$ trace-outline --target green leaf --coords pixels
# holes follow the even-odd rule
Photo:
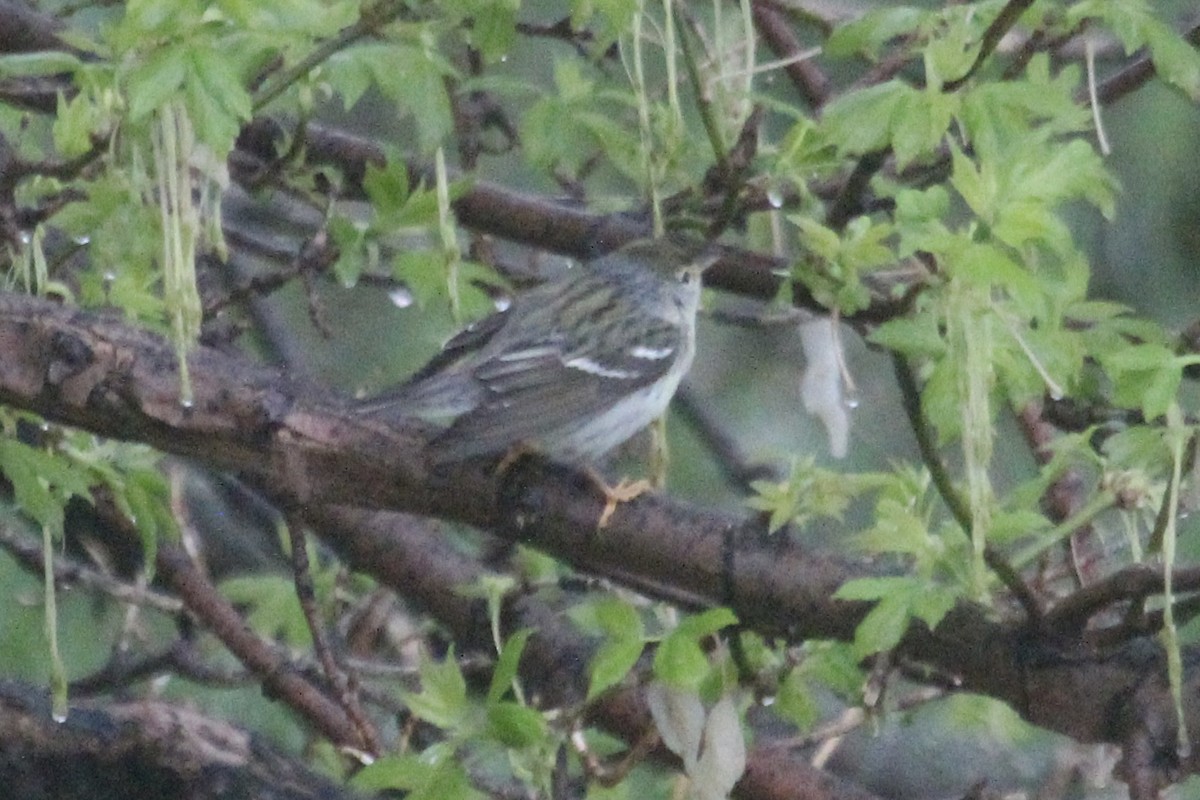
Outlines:
[[[892,133],[891,142],[898,169],[903,169],[920,156],[932,153],[940,144],[959,104],[958,95],[930,89],[925,91],[902,94],[894,106],[890,122]]]
[[[500,653],[493,673],[486,700],[489,705],[496,703],[507,693],[512,690],[513,683],[517,676],[521,656],[528,640],[534,631],[530,628],[524,628],[513,633],[509,636]]]
[[[491,63],[498,61],[512,50],[516,39],[517,13],[520,7],[520,0],[458,0],[454,4],[457,12],[470,19],[470,25],[467,32],[470,41],[481,53],[486,62]]]
[[[142,64],[132,69],[126,78],[125,85],[128,98],[130,120],[137,121],[142,120],[161,107],[181,90],[188,76],[189,62],[187,49],[181,46],[169,46],[156,51]]]
[[[63,518],[62,504],[54,497],[49,484],[42,480],[32,459],[20,452],[15,452],[14,443],[10,441],[2,441],[0,445],[0,470],[12,485],[16,502],[23,512],[43,526],[57,533],[62,532]]]
[[[1113,401],[1127,407],[1139,408],[1147,420],[1153,420],[1163,415],[1177,396],[1182,379],[1183,362],[1168,348],[1159,344],[1141,344],[1127,346],[1101,357],[1102,364],[1113,379]]]
[[[1111,218],[1115,209],[1115,181],[1108,172],[1102,159],[1088,142],[1079,137],[1066,142],[1043,147],[1031,141],[1010,160],[1006,174],[1010,202],[1023,202],[1029,199],[1039,200],[1048,205],[1079,199],[1087,201],[1098,208],[1106,217]]]
[[[936,316],[927,312],[916,314],[910,317],[899,317],[885,322],[873,330],[868,337],[869,341],[876,345],[884,347],[912,358],[940,358],[946,353],[946,346]]]
[[[1161,477],[1168,471],[1171,456],[1161,432],[1156,428],[1136,426],[1116,433],[1104,441],[1103,451],[1113,465],[1125,469],[1135,468],[1153,476]]]
[[[1040,54],[1032,58],[1020,80],[971,82],[962,93],[962,104],[957,117],[980,160],[1004,159],[1010,153],[1029,143],[1031,135],[1040,137],[1088,131],[1092,123],[1087,112],[1073,97],[1079,82],[1078,71],[1069,68],[1056,71],[1052,77],[1048,55]]]
[[[255,575],[225,579],[219,584],[219,591],[232,603],[247,607],[246,619],[253,629],[264,637],[273,639],[278,638],[298,648],[309,648],[312,643],[311,633],[298,599],[293,580],[281,576]]]
[[[408,169],[401,159],[389,159],[385,166],[381,167],[368,162],[362,184],[374,211],[380,218],[387,219],[398,217],[410,199],[410,187]]]
[[[807,732],[821,717],[821,709],[814,696],[814,692],[800,670],[792,669],[782,682],[776,695],[773,710],[784,719],[796,725],[800,732]]]
[[[268,31],[274,37],[284,34],[290,37],[302,37],[307,40],[334,35],[347,26],[353,24],[359,16],[359,4],[355,2],[337,2],[329,0],[275,0],[265,3],[254,0],[220,0],[218,5],[231,22],[235,22],[240,28],[252,31]]]
[[[644,649],[644,643],[640,638],[608,639],[598,648],[589,665],[589,685],[587,695],[589,701],[595,698],[624,679],[636,664]]]
[[[356,104],[374,83],[374,69],[354,51],[342,51],[332,55],[326,63],[324,69],[329,78],[329,84],[338,94],[342,102],[343,110],[348,111]]]
[[[801,215],[793,215],[788,218],[800,229],[805,248],[811,252],[827,260],[836,259],[840,250],[841,241],[837,232],[815,220]]]
[[[405,284],[411,293],[418,308],[426,308],[431,301],[446,298],[446,283],[441,254],[429,251],[407,251],[397,255],[392,264],[392,276]]]
[[[995,199],[999,191],[998,180],[991,165],[992,161],[975,163],[953,143],[950,148],[953,168],[950,183],[977,216],[988,221],[994,212]]]
[[[622,34],[630,29],[634,15],[640,12],[637,0],[571,0],[571,14],[570,18],[573,29],[592,28],[596,37],[590,51],[598,56],[606,51]]]
[[[679,688],[697,688],[708,675],[709,667],[708,659],[695,640],[689,637],[671,635],[661,642],[655,653],[653,666],[655,676],[667,684]]]
[[[472,786],[464,764],[450,752],[441,757],[431,760],[427,756],[432,747],[421,754],[390,755],[379,758],[355,774],[349,783],[358,790],[373,792],[382,792],[386,790],[398,790],[404,792],[406,800],[446,800],[450,798],[465,800],[483,800],[486,796]]]
[[[0,57],[0,79],[12,77],[29,76],[46,76],[73,72],[83,64],[78,57],[70,53],[58,51],[39,51],[27,53],[11,53]]]
[[[842,237],[839,262],[856,273],[865,272],[886,265],[895,263],[895,254],[887,243],[894,230],[889,223],[876,221],[866,216],[860,216],[853,219],[846,225]]]
[[[875,523],[867,530],[853,538],[855,547],[874,554],[891,553],[910,555],[923,562],[939,556],[937,539],[930,534],[928,523],[911,504],[900,502],[890,497],[882,497],[877,504]]]
[[[417,126],[419,151],[423,153],[431,153],[453,130],[451,111],[443,80],[454,71],[428,52],[414,47],[390,44],[374,51],[375,58],[371,60],[377,85],[385,94],[408,112]]]
[[[571,619],[584,631],[590,634],[599,632],[602,636],[599,646],[589,662],[589,679],[588,700],[592,699],[622,680],[636,664],[645,646],[645,631],[639,612],[627,602],[615,597],[596,597],[574,606],[569,611]]]
[[[366,254],[368,246],[365,230],[355,221],[343,216],[338,215],[329,219],[328,230],[338,250],[338,258],[333,267],[333,271],[342,287],[349,288],[355,286],[360,276],[367,268],[369,263]]]
[[[488,703],[487,710],[488,734],[507,748],[524,748],[533,746],[546,741],[548,734],[548,729],[545,719],[541,713],[535,709],[512,702]]]
[[[1034,304],[1042,295],[1041,287],[1033,275],[1009,255],[1010,250],[990,243],[977,243],[971,242],[960,248],[948,268],[953,272],[954,276],[966,284],[987,289],[997,287],[1027,304]]]
[[[190,79],[185,86],[185,99],[198,140],[208,145],[220,159],[230,152],[243,123],[249,120],[252,112],[251,98],[228,56],[214,49],[196,48],[190,51]]]
[[[877,57],[880,49],[891,40],[912,34],[920,28],[929,16],[929,12],[921,9],[901,6],[902,7],[874,8],[853,21],[835,28],[824,47],[826,53],[834,57],[846,57],[862,52],[872,58]]]
[[[863,684],[863,671],[860,658],[850,642],[810,641],[804,645],[804,658],[798,668],[813,682],[833,692],[849,702],[855,702],[860,695]]]
[[[945,616],[961,599],[958,593],[949,587],[939,586],[928,586],[926,590],[917,594],[913,599],[911,607],[911,615],[920,620],[931,630],[935,629]]]
[[[696,614],[688,615],[681,620],[672,635],[677,634],[698,639],[712,635],[727,627],[737,624],[737,618],[729,608],[719,607]]]
[[[61,535],[65,503],[73,496],[90,498],[90,489],[85,472],[60,454],[32,447],[12,438],[0,437],[0,471],[12,485],[13,496],[21,510],[42,526],[47,528],[57,535]]]
[[[897,645],[914,617],[921,620],[932,629],[958,601],[958,594],[947,588],[930,584],[918,578],[902,576],[854,579],[843,584],[834,595],[836,599],[849,600],[875,601],[875,605],[856,629],[854,649],[861,656],[890,650]]]
[[[144,562],[149,570],[153,570],[159,541],[165,538],[169,541],[179,541],[178,525],[170,507],[170,490],[163,475],[155,470],[142,469],[129,471],[125,476],[123,496],[128,504],[128,515],[138,531],[142,546]]]
[[[423,658],[419,667],[420,691],[416,693],[406,693],[405,699],[413,713],[420,718],[443,729],[454,730],[465,720],[469,709],[465,681],[452,648],[441,663],[429,658]]]
[[[988,533],[988,541],[998,544],[1004,544],[1048,530],[1051,526],[1050,521],[1041,513],[1035,509],[1025,508],[1018,509],[994,514]]]
[[[834,599],[853,601],[870,601],[879,600],[896,593],[907,592],[912,589],[913,579],[899,576],[883,576],[854,579],[846,582],[840,586],[834,595]]]
[[[855,651],[862,657],[891,650],[897,645],[908,628],[911,617],[911,601],[921,590],[920,584],[913,578],[897,578],[864,579],[848,582],[834,595],[839,599],[877,599],[876,603],[856,629],[854,645]]]
[[[894,119],[902,106],[913,101],[915,90],[895,79],[866,89],[842,94],[827,106],[821,124],[824,139],[837,144],[840,153],[853,155],[880,151],[890,146]]]
[[[685,617],[676,628],[661,641],[654,657],[654,675],[675,688],[696,689],[709,674],[709,661],[700,646],[701,640],[737,622],[733,612],[726,608],[716,608],[702,613]]]
[[[1152,58],[1158,75],[1172,85],[1186,93],[1193,102],[1200,100],[1200,53],[1178,33],[1160,22],[1156,20],[1145,28],[1145,34]]]
[[[863,475],[848,476],[842,473],[815,467],[815,458],[811,457],[793,461],[788,478],[782,482],[756,481],[751,484],[757,495],[746,500],[748,507],[769,512],[768,532],[773,533],[789,523],[802,525],[813,518],[827,517],[839,519],[855,495],[875,483],[874,477]]]
[[[195,0],[179,0],[175,2],[165,2],[161,0],[130,0],[124,4],[124,16],[120,24],[124,34],[134,38],[136,44],[145,34],[160,35],[175,34],[193,27],[199,22],[202,11],[201,4]]]
[[[1124,0],[1120,3],[1101,0],[1087,0],[1070,7],[1067,14],[1068,25],[1076,25],[1092,17],[1102,20],[1121,41],[1128,55],[1142,46],[1148,46],[1159,74],[1172,84],[1184,91],[1194,100],[1200,95],[1200,55],[1175,32],[1154,15],[1154,8],[1142,0]]]
[[[110,127],[112,120],[90,95],[81,92],[68,100],[64,94],[60,94],[57,100],[57,108],[52,130],[55,147],[63,157],[79,156],[91,149],[93,136],[103,135]]]
[[[644,637],[644,628],[640,614],[631,604],[617,597],[602,597],[589,604],[596,622],[601,629],[610,637],[635,639],[641,641]]]
[[[347,107],[357,101],[366,88],[367,78],[388,98],[413,120],[417,134],[417,148],[423,153],[431,153],[453,129],[451,111],[444,82],[445,78],[454,75],[454,69],[434,51],[418,45],[403,43],[379,43],[358,46],[332,55],[325,67],[328,71],[330,84],[339,91]]]

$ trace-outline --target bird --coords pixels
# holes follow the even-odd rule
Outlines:
[[[553,460],[588,466],[622,444],[663,414],[694,360],[696,320],[701,291],[701,273],[718,258],[715,248],[670,237],[640,238],[515,297],[510,306],[466,327],[447,342],[441,353],[399,387],[358,402],[358,413],[388,421],[414,417],[439,427],[428,448],[433,465],[454,463],[477,457],[509,455],[516,449],[536,451]]]

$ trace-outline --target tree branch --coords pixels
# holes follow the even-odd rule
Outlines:
[[[103,708],[73,707],[65,722],[53,721],[45,694],[20,683],[0,683],[0,727],[4,732],[4,747],[0,749],[0,782],[8,796],[34,800],[80,796],[95,800],[125,800],[133,787],[140,787],[140,798],[189,798],[268,797],[286,800],[350,800],[363,796],[337,786],[302,763],[271,749],[259,737],[225,722],[216,720],[177,705],[153,701],[104,704]]]
[[[644,585],[662,584],[704,603],[730,605],[743,624],[773,637],[849,639],[870,605],[832,600],[833,592],[846,578],[870,573],[869,569],[809,552],[784,537],[768,539],[753,518],[692,507],[661,496],[645,496],[620,506],[603,533],[595,528],[604,503],[587,475],[529,457],[498,477],[490,464],[467,464],[439,474],[429,470],[422,451],[429,433],[414,425],[390,428],[353,418],[330,394],[296,386],[279,373],[200,347],[191,356],[195,405],[181,407],[171,345],[117,320],[26,297],[0,293],[0,401],[109,437],[135,440],[237,472],[290,502],[350,504],[425,514],[475,525],[542,550],[582,570]],[[1152,639],[1137,639],[1110,651],[1097,652],[1078,639],[1054,638],[1017,623],[996,622],[984,609],[964,604],[954,609],[933,632],[914,623],[900,645],[901,654],[959,677],[963,688],[1005,701],[1031,722],[1083,741],[1126,742],[1133,730],[1151,730],[1164,762],[1192,772],[1196,758],[1178,764],[1173,737],[1174,717],[1161,649]],[[395,561],[389,539],[333,541],[336,548],[365,547],[371,556],[350,559],[357,567],[381,577]],[[1186,714],[1200,726],[1199,692],[1185,691]],[[1186,676],[1190,686],[1197,680],[1194,666]]]

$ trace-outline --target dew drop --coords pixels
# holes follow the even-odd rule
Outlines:
[[[501,312],[506,311],[512,306],[512,298],[507,295],[496,296],[493,302],[494,307],[496,310]]]
[[[777,187],[772,187],[768,189],[766,194],[767,200],[770,206],[777,209],[783,207],[783,198],[781,190]]]
[[[861,403],[861,397],[857,389],[850,389],[852,390],[847,390],[842,400],[844,407],[851,410],[857,409]]]
[[[80,246],[86,246],[90,244],[90,236],[85,235],[82,235],[74,237],[74,243]]]
[[[774,705],[776,701],[776,697],[773,695],[763,696],[761,700],[761,705],[764,707],[770,707]]]
[[[398,308],[408,308],[413,304],[414,300],[412,293],[405,287],[399,287],[389,291],[388,296],[392,303]]]
[[[499,60],[501,63],[505,63],[509,60],[507,59],[509,58],[507,54],[504,54],[500,56]]]
[[[66,722],[68,718],[67,712],[62,710],[54,709],[51,714],[51,717],[54,722],[61,724]]]
[[[187,410],[193,409],[195,405],[194,401],[190,398],[182,398],[180,402],[181,407]]]

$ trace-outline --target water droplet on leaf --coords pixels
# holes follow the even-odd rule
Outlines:
[[[413,304],[414,300],[412,293],[405,287],[399,287],[388,292],[389,300],[398,308],[407,308]]]

